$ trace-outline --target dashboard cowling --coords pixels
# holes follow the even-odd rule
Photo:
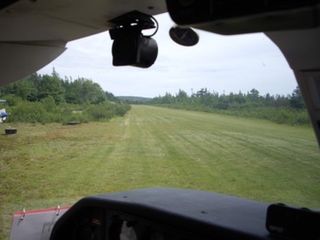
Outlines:
[[[54,226],[50,240],[75,239],[108,239],[112,240],[137,239],[223,239],[272,239],[265,227],[266,214],[268,205],[257,202],[215,193],[199,191],[179,189],[155,188],[151,189],[145,189],[87,197],[81,200],[68,210],[58,221]]]

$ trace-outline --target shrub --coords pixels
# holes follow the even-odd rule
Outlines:
[[[27,122],[34,123],[38,122],[43,123],[50,122],[50,116],[45,109],[41,103],[37,102],[21,102],[16,106],[11,108],[10,112],[8,113],[10,114],[8,120],[11,122]]]
[[[126,104],[116,103],[107,102],[98,104],[86,104],[82,105],[76,104],[69,104],[65,103],[57,105],[52,97],[48,97],[43,99],[39,102],[34,102],[24,101],[20,99],[13,98],[12,105],[7,108],[7,112],[9,113],[8,122],[18,122],[41,123],[49,123],[53,122],[66,123],[73,121],[84,123],[91,121],[97,121],[108,120],[116,116],[122,116],[130,110],[130,106]]]

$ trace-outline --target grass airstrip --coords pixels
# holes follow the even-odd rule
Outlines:
[[[0,239],[7,239],[11,223],[11,216],[16,210],[52,207],[59,205],[70,205],[84,196],[115,191],[151,187],[173,187],[199,189],[229,194],[265,202],[281,202],[301,206],[320,208],[320,154],[313,131],[308,127],[296,127],[271,123],[267,121],[241,118],[208,113],[168,109],[148,106],[133,106],[132,110],[124,118],[115,118],[108,122],[95,122],[71,126],[65,126],[58,124],[13,124],[18,130],[18,134],[9,136],[0,135]],[[0,130],[2,134],[9,123],[0,125]]]

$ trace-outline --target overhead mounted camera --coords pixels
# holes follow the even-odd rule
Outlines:
[[[159,26],[157,21],[154,17],[137,11],[133,11],[112,20],[110,22],[114,24],[114,28],[109,31],[111,39],[114,40],[113,47],[112,45],[113,65],[116,66],[127,66],[129,65],[142,68],[147,68],[154,64],[157,58],[158,52],[158,48],[157,43],[152,37],[157,33]],[[142,31],[149,29],[155,29],[155,32],[151,35],[147,36],[143,35]]]

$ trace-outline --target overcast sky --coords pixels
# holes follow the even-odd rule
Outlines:
[[[66,51],[57,59],[39,71],[40,74],[51,73],[53,66],[62,77],[66,76],[74,78],[81,77],[88,78],[100,84],[103,89],[111,92],[118,96],[137,96],[152,97],[165,94],[167,92],[176,93],[180,88],[190,93],[204,87],[222,93],[236,92],[241,91],[246,92],[253,88],[258,89],[261,94],[289,94],[296,86],[296,81],[285,59],[275,45],[263,34],[255,34],[232,36],[222,36],[197,30],[200,37],[198,45],[191,47],[183,47],[178,45],[171,40],[168,34],[170,27],[174,25],[167,13],[157,16],[160,26],[160,30],[154,38],[158,41],[159,55],[155,64],[150,69],[140,69],[132,67],[113,67],[111,51],[112,42],[107,32],[85,38],[68,43]]]

